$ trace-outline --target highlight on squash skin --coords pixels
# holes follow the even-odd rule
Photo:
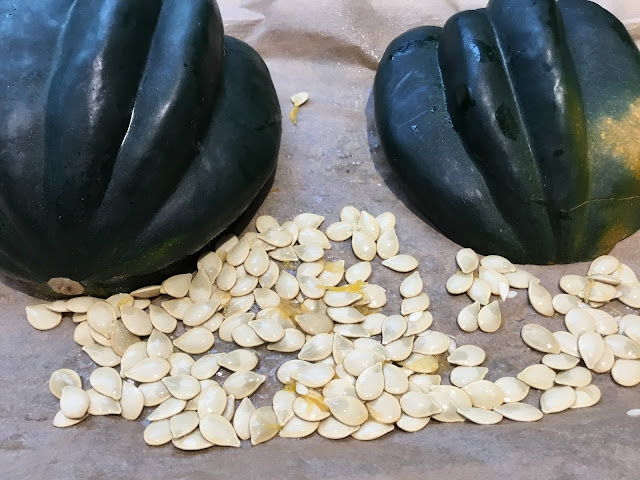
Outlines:
[[[625,168],[631,172],[635,178],[640,179],[640,137],[638,133],[640,130],[640,98],[630,104],[628,112],[619,119],[611,117],[606,117],[601,120],[599,127],[603,150],[620,159]]]

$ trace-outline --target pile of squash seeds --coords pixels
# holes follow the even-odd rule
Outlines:
[[[481,259],[470,249],[461,249],[456,258],[460,270],[446,282],[451,294],[467,293],[474,303],[461,312],[457,322],[463,331],[496,331],[503,322],[498,301],[489,302],[492,294],[504,301],[516,294],[510,288],[527,288],[532,306],[542,315],[564,314],[567,330],[553,333],[538,324],[524,325],[521,335],[526,345],[545,354],[541,364],[529,366],[515,376],[486,381],[485,352],[475,345],[459,346],[446,334],[430,329],[433,320],[415,257],[400,252],[393,213],[375,216],[350,206],[341,209],[340,220],[321,231],[324,217],[306,212],[281,225],[272,216],[260,216],[256,223],[257,231],[220,239],[214,251],[203,254],[197,263],[198,272],[172,276],[161,284],[102,299],[85,296],[27,307],[27,320],[41,331],[57,326],[67,312],[77,324],[73,338],[98,366],[89,377],[90,388],[84,391],[81,377],[71,369],[59,369],[51,375],[50,390],[61,402],[53,423],[57,428],[78,424],[90,415],[119,415],[132,421],[140,418],[144,407],[155,407],[145,419],[144,441],[150,445],[172,444],[182,450],[201,450],[215,445],[239,447],[243,439],[255,446],[277,436],[301,439],[316,432],[327,439],[353,438],[372,441],[398,428],[411,433],[422,429],[431,421],[498,424],[504,417],[516,421],[538,421],[544,414],[594,405],[600,398],[600,389],[591,383],[592,374],[610,371],[615,381],[628,387],[640,383],[640,315],[615,318],[596,308],[616,298],[635,308],[640,308],[640,285],[630,268],[608,255],[594,260],[586,277],[566,276],[559,283],[566,293],[553,298],[534,276],[516,268],[505,258],[493,255]],[[255,408],[250,398],[267,379],[254,371],[260,360],[255,348],[264,345],[268,351],[297,353],[297,358],[284,362],[276,372],[282,386],[269,405]],[[368,282],[376,255],[384,267],[407,274],[398,288],[403,299],[399,312],[381,312],[387,301],[385,288]],[[332,242],[350,241],[358,262],[345,269],[345,261],[324,261]],[[523,402],[530,389],[542,390],[540,409]],[[221,384],[214,379],[224,371],[230,372]],[[440,382],[451,365],[448,386]]]

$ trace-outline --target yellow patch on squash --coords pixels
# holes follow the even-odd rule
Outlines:
[[[630,105],[628,113],[621,118],[617,120],[611,117],[605,117],[600,124],[602,147],[607,153],[611,153],[622,161],[624,165],[636,178],[640,179],[640,99],[638,99]]]

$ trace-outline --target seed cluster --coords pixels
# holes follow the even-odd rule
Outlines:
[[[614,379],[623,385],[640,384],[640,316],[630,315],[617,320],[583,302],[602,303],[599,284],[610,285],[619,276],[624,298],[632,303],[635,274],[624,264],[602,267],[602,257],[594,262],[585,283],[569,278],[567,294],[553,299],[531,274],[517,269],[505,258],[493,255],[481,259],[470,249],[462,249],[456,257],[460,270],[446,282],[448,292],[467,295],[476,303],[462,310],[457,322],[464,331],[496,331],[503,321],[497,301],[489,303],[492,294],[504,300],[513,295],[509,288],[528,288],[532,306],[541,313],[565,310],[567,331],[551,333],[539,324],[524,325],[521,338],[529,347],[545,353],[541,364],[527,367],[515,377],[486,381],[485,351],[474,345],[457,346],[447,334],[430,329],[433,321],[416,258],[400,252],[393,213],[376,216],[349,206],[341,210],[339,221],[320,231],[324,217],[306,212],[281,225],[272,216],[259,216],[255,231],[223,238],[197,261],[197,272],[172,276],[162,283],[102,300],[87,296],[27,307],[27,320],[41,331],[57,326],[67,312],[77,324],[73,338],[99,367],[92,372],[85,392],[79,374],[67,368],[52,373],[49,389],[61,402],[53,422],[58,428],[74,425],[91,415],[119,415],[130,420],[138,419],[145,407],[155,407],[148,416],[143,438],[148,445],[172,444],[182,450],[198,450],[216,445],[239,447],[244,439],[256,445],[277,436],[299,438],[315,433],[332,440],[349,436],[361,440],[373,440],[397,428],[411,433],[420,430],[431,421],[494,424],[505,418],[517,421],[537,421],[546,413],[590,406],[600,401],[600,389],[591,383],[591,372],[611,371]],[[254,371],[260,360],[255,348],[264,345],[268,351],[297,353],[297,358],[285,362],[275,372],[283,386],[273,397],[271,405],[255,408],[250,398],[267,379]],[[384,267],[407,274],[398,287],[403,300],[399,311],[388,315],[380,311],[387,304],[386,289],[368,281],[377,255]],[[345,269],[345,262],[323,260],[333,241],[349,241],[359,261]],[[523,402],[531,387],[543,391],[539,409]],[[241,347],[230,351],[215,351],[216,341]],[[214,378],[222,369],[231,372],[221,385]],[[448,385],[441,384],[441,374],[452,365]]]

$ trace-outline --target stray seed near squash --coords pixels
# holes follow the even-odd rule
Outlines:
[[[179,337],[174,340],[173,344],[182,351],[191,354],[197,354],[204,353],[212,347],[215,339],[213,333],[203,327],[195,327],[192,329],[187,331]]]
[[[114,352],[112,348],[96,344],[90,344],[92,345],[87,345],[81,348],[83,351],[88,354],[91,359],[97,364],[101,366],[109,367],[113,367],[119,364],[122,359]]]
[[[370,237],[358,231],[354,231],[352,237],[352,248],[355,255],[361,260],[366,261],[370,261],[374,259],[376,255],[377,250],[375,241]]]
[[[543,417],[543,413],[537,408],[527,404],[518,402],[514,402],[512,403],[506,403],[495,408],[494,410],[510,420],[522,422],[534,422],[539,420]]]
[[[67,386],[72,386],[82,389],[82,382],[80,377],[74,370],[68,369],[58,369],[51,374],[49,381],[49,389],[54,396],[59,399],[61,398],[63,388]]]
[[[528,294],[530,302],[535,311],[544,316],[552,316],[556,313],[552,303],[552,298],[548,291],[537,282],[531,281],[528,288]]]
[[[488,304],[490,300],[491,293],[491,289],[489,285],[486,281],[479,278],[473,278],[472,283],[470,287],[466,292],[470,299],[475,302],[479,302],[483,306]]]
[[[280,228],[280,224],[278,222],[274,217],[267,215],[261,215],[256,220],[256,228],[259,233],[264,232],[272,228]]]
[[[588,270],[587,275],[592,275],[599,274],[606,275],[611,274],[615,272],[619,265],[618,259],[612,256],[608,255],[603,255],[596,258],[591,264]]]
[[[67,306],[67,302],[64,300],[58,300],[47,304],[45,304],[45,307],[53,312],[61,313],[65,313],[70,312],[70,311]]]
[[[521,330],[521,336],[525,344],[534,349],[543,353],[560,354],[560,347],[557,340],[549,330],[537,324],[525,324]]]
[[[494,301],[481,308],[478,314],[478,326],[483,332],[492,333],[498,330],[502,323],[502,317],[498,302]]]
[[[456,261],[462,273],[467,274],[474,272],[478,268],[479,264],[479,260],[478,256],[474,250],[470,248],[463,248],[457,252],[456,257]]]
[[[525,398],[528,394],[530,389],[529,385],[514,377],[501,377],[494,382],[504,393],[504,402],[507,403],[519,402]]]
[[[383,261],[382,265],[392,270],[403,273],[407,273],[417,268],[418,266],[418,261],[411,255],[402,254],[400,255],[396,255],[390,258]]]
[[[457,318],[457,322],[461,330],[467,332],[471,332],[475,331],[479,328],[478,321],[478,316],[481,309],[481,304],[477,301],[472,304],[462,309]]]
[[[561,277],[559,285],[561,289],[570,295],[577,296],[585,289],[589,282],[589,280],[585,278],[578,275],[566,275]]]
[[[76,313],[87,313],[92,304],[100,299],[94,297],[86,296],[79,296],[67,300],[67,307],[69,311]]]
[[[309,96],[308,92],[302,92],[295,94],[291,98],[291,102],[294,104],[290,112],[289,117],[291,121],[294,125],[297,125],[297,119],[299,108],[302,105],[308,100]]]
[[[180,298],[185,297],[188,293],[192,278],[192,274],[179,274],[171,277],[164,281],[161,286],[162,290],[167,294],[175,298]]]
[[[489,255],[481,259],[480,264],[484,267],[502,274],[516,272],[517,270],[513,264],[510,261],[503,257],[498,255]]]

